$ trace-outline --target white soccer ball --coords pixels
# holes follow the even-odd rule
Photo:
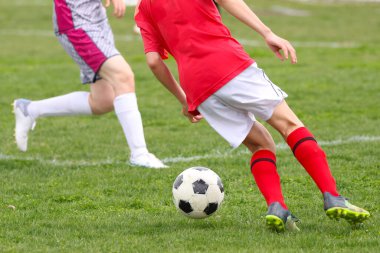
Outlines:
[[[172,190],[173,194],[173,200],[176,207],[181,213],[188,217],[198,219],[208,217],[218,210],[224,198],[224,188],[220,178],[213,170],[203,167],[193,167],[183,171],[176,179],[173,184]]]

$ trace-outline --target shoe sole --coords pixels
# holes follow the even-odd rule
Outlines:
[[[282,219],[274,215],[266,215],[266,224],[268,228],[276,231],[277,232],[284,232],[285,230],[285,225]]]
[[[370,217],[370,213],[356,212],[346,208],[340,207],[335,207],[327,210],[326,211],[326,215],[331,219],[339,220],[341,218],[345,219],[347,221],[351,224],[355,225],[356,224],[361,223],[366,220]]]

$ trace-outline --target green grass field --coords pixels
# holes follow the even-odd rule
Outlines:
[[[278,169],[282,179],[284,195],[289,207],[302,222],[299,226],[302,232],[277,234],[266,229],[264,219],[266,205],[254,182],[249,169],[250,156],[243,147],[234,150],[204,122],[192,125],[181,115],[179,104],[153,77],[146,65],[141,42],[138,36],[132,34],[133,9],[129,8],[124,21],[110,18],[118,47],[135,71],[138,99],[149,149],[169,164],[170,168],[163,170],[153,170],[128,166],[129,151],[114,113],[99,117],[40,118],[35,131],[31,133],[28,153],[19,153],[13,139],[14,119],[10,105],[15,98],[23,97],[36,100],[89,88],[80,84],[78,69],[53,36],[51,17],[51,1],[33,0],[0,1],[0,252],[380,252],[380,172],[380,124],[380,4],[335,3],[291,1],[246,1],[276,33],[295,43],[300,63],[294,66],[278,61],[265,46],[259,37],[223,11],[223,17],[233,34],[247,44],[246,49],[273,80],[289,94],[288,102],[303,121],[314,133],[325,149],[341,194],[349,198],[351,202],[370,210],[372,217],[362,226],[353,228],[345,221],[330,221],[324,213],[321,195],[309,177],[293,157],[289,149],[278,149]],[[179,214],[172,203],[171,189],[174,179],[183,169],[197,165],[209,167],[219,174],[224,183],[226,194],[223,205],[216,215],[204,220],[191,220]],[[301,16],[290,16],[279,13],[284,7],[303,11]],[[271,130],[277,143],[283,143],[279,135]],[[174,60],[167,61],[175,73]]]

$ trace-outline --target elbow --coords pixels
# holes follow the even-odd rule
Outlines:
[[[162,61],[162,60],[159,54],[157,53],[147,53],[146,56],[146,61],[149,68],[153,70],[158,68],[160,65]]]

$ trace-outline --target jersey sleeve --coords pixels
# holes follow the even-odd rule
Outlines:
[[[141,34],[143,40],[144,48],[145,53],[151,52],[155,52],[159,53],[162,59],[168,59],[168,53],[165,49],[162,42],[162,38],[159,33],[156,27],[153,23],[152,20],[147,14],[142,3],[136,9],[135,17],[136,25],[140,28]]]

